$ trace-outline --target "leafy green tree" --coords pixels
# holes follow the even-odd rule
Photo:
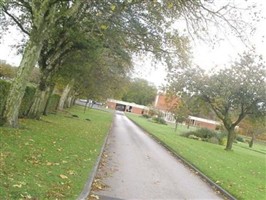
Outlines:
[[[207,75],[203,70],[196,68],[176,69],[171,72],[169,81],[171,90],[180,94],[181,95],[185,93],[199,98],[209,105],[218,118],[222,121],[224,126],[228,133],[226,150],[231,150],[233,142],[235,138],[235,128],[245,117],[251,115],[262,116],[266,116],[266,99],[265,82],[266,78],[265,69],[265,64],[261,57],[255,55],[252,53],[246,53],[241,56],[240,60],[235,62],[230,68],[222,69],[216,73]]]
[[[251,140],[249,142],[249,147],[252,148],[255,140],[258,135],[266,133],[266,118],[265,116],[253,117],[255,116],[249,116],[243,120],[239,125],[242,130],[249,136],[251,137]]]
[[[16,73],[16,68],[11,66],[12,65],[6,64],[0,64],[0,78],[7,79],[7,78],[10,79],[14,78]]]
[[[138,78],[134,78],[136,79],[131,80],[128,85],[128,89],[127,89],[125,94],[123,95],[122,100],[129,102],[132,102],[143,105],[148,105],[153,103],[155,99],[157,91],[157,88],[146,80]]]
[[[191,0],[185,2],[181,0],[163,1],[118,1],[114,0],[110,1],[56,0],[9,0],[5,1],[1,1],[1,5],[0,17],[4,19],[0,22],[3,23],[15,24],[27,37],[27,41],[25,45],[23,55],[17,75],[13,82],[8,96],[4,114],[7,125],[14,127],[18,126],[18,112],[28,79],[28,77],[39,58],[40,53],[44,45],[45,41],[49,38],[56,40],[59,37],[54,37],[54,33],[58,31],[54,27],[60,26],[66,22],[70,22],[74,19],[80,18],[82,23],[87,21],[91,26],[82,26],[88,28],[87,33],[94,32],[98,32],[98,37],[102,37],[105,42],[106,48],[116,50],[118,46],[128,50],[128,52],[143,52],[148,51],[153,53],[156,59],[164,60],[170,67],[174,62],[186,65],[188,58],[188,38],[180,34],[170,30],[175,20],[181,18],[185,19],[189,27],[193,29],[199,35],[207,24],[212,21],[216,21],[217,18],[228,22],[229,26],[236,28],[232,25],[232,21],[227,19],[223,14],[226,9],[232,10],[232,6],[226,5],[214,12],[212,0],[203,2]],[[67,35],[72,32],[66,31]],[[87,16],[84,18],[79,16]]]
[[[49,36],[49,34],[55,25],[61,18],[65,17],[67,18],[75,14],[77,14],[82,2],[78,1],[70,2],[72,1],[62,1],[58,0],[52,1],[48,0],[24,1],[11,1],[5,1],[1,6],[1,10],[19,27],[22,32],[28,36],[28,40],[26,44],[21,62],[18,70],[17,77],[13,80],[7,99],[5,107],[4,116],[7,125],[14,127],[18,127],[18,113],[28,80],[28,78],[33,68],[37,62],[44,42]]]

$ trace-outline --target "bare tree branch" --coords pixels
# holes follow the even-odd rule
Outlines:
[[[21,30],[23,32],[28,35],[30,35],[30,34],[26,29],[25,30],[23,26],[16,17],[9,13],[6,7],[4,6],[2,6],[4,13],[6,13],[18,26]]]

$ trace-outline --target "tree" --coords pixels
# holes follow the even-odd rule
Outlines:
[[[0,64],[0,78],[3,79],[11,79],[15,77],[16,72],[16,68],[11,66],[12,65],[6,64]]]
[[[253,52],[248,53],[244,53],[241,57],[240,60],[235,62],[230,68],[223,69],[213,74],[206,75],[204,71],[198,68],[177,69],[173,70],[169,76],[170,80],[169,88],[178,93],[182,94],[186,93],[200,98],[212,109],[218,118],[222,121],[224,126],[228,133],[227,144],[225,150],[231,150],[233,142],[235,138],[235,127],[247,116],[257,115],[266,116],[266,102],[265,81],[266,79],[265,64],[260,56],[256,56]]]
[[[62,1],[58,0],[56,1],[44,0],[42,1],[34,1],[30,2],[26,1],[6,1],[1,5],[1,9],[4,13],[10,17],[13,22],[18,26],[23,33],[27,35],[29,39],[26,44],[21,62],[18,70],[17,77],[13,80],[7,99],[4,112],[4,117],[6,121],[6,125],[13,127],[18,127],[18,113],[19,109],[25,90],[28,81],[28,77],[36,64],[38,60],[44,42],[49,36],[50,31],[53,30],[53,26],[63,17],[68,17],[76,13],[81,5],[81,1],[69,2],[71,1]]]
[[[251,140],[249,142],[249,147],[252,148],[255,140],[257,136],[261,134],[266,133],[266,120],[265,116],[249,116],[243,120],[239,125],[241,129],[244,132],[249,136],[251,137]]]
[[[147,81],[143,79],[137,78],[135,78],[128,83],[128,88],[122,98],[122,100],[129,102],[132,102],[143,105],[147,105],[152,104],[155,98],[157,91],[156,87],[153,85],[152,85]]]
[[[187,105],[185,101],[182,101],[180,98],[178,103],[179,104],[175,106],[170,109],[170,112],[174,114],[175,124],[175,132],[177,129],[178,123],[182,123],[182,122],[186,121],[187,117],[188,119],[189,113],[190,113]]]
[[[232,26],[232,21],[227,19],[223,13],[228,8],[231,14],[233,7],[229,5],[224,6],[216,11],[212,6],[212,0],[203,2],[191,0],[185,1],[179,0],[165,1],[118,1],[114,0],[110,1],[99,1],[93,0],[89,1],[63,0],[33,0],[29,1],[15,0],[9,0],[7,1],[1,1],[1,5],[0,17],[6,19],[0,22],[3,23],[8,22],[7,15],[12,23],[19,27],[22,32],[28,36],[23,55],[17,75],[13,82],[8,96],[4,114],[7,125],[14,127],[18,126],[18,112],[25,89],[28,77],[39,58],[40,53],[45,41],[50,37],[55,40],[53,33],[57,24],[62,25],[62,21],[71,21],[71,16],[85,16],[92,25],[87,33],[96,31],[100,37],[105,38],[107,48],[116,50],[116,46],[122,47],[130,52],[140,52],[149,51],[153,53],[156,59],[164,60],[170,66],[175,62],[186,64],[188,57],[188,38],[173,31],[168,31],[172,24],[178,19],[182,18],[186,20],[186,23],[200,35],[201,30],[207,30],[199,27],[204,27],[212,20],[216,22],[217,18],[228,22],[228,25],[234,28],[238,27],[236,22],[236,27]],[[236,29],[238,33],[241,32]]]

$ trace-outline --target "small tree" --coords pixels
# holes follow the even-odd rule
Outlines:
[[[255,116],[249,116],[240,123],[240,126],[247,135],[251,137],[251,139],[249,142],[249,147],[252,148],[255,140],[257,136],[261,134],[266,133],[266,121],[265,116],[259,116],[253,117]]]
[[[223,123],[224,126],[228,133],[226,150],[231,150],[233,142],[235,138],[235,127],[247,116],[266,116],[266,101],[265,82],[266,78],[265,65],[261,57],[254,55],[253,53],[249,54],[245,53],[241,58],[240,61],[235,62],[230,68],[220,70],[216,73],[210,75],[206,75],[203,70],[191,67],[186,69],[172,71],[170,78],[170,82],[171,88],[180,93],[188,93],[192,96],[196,96],[202,99],[205,103],[209,105],[216,115]]]

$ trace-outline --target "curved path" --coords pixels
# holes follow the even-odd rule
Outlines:
[[[96,186],[91,193],[98,196],[102,199],[118,200],[119,199],[146,199],[144,200],[155,199],[223,199],[211,187],[174,157],[160,145],[152,139],[126,117],[122,114],[117,113],[115,117],[114,123],[110,134],[108,140],[101,164],[96,176]],[[94,190],[98,187],[99,190]]]

